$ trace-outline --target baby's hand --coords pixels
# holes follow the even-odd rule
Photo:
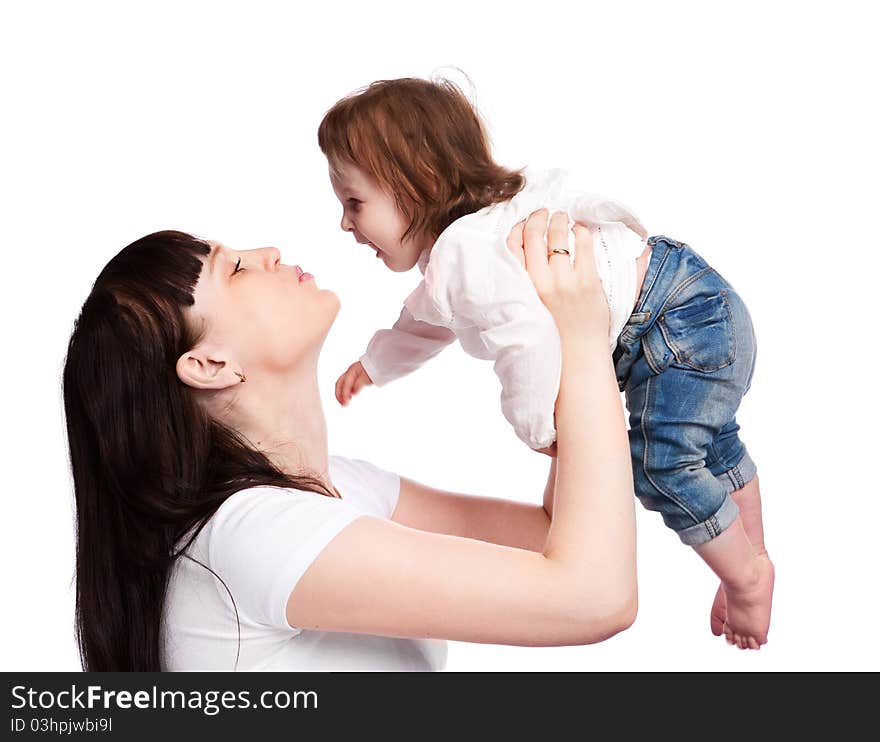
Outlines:
[[[365,386],[374,384],[360,362],[359,361],[352,364],[345,373],[340,376],[336,383],[335,390],[336,397],[340,404],[344,406],[349,402],[352,396],[356,394]]]

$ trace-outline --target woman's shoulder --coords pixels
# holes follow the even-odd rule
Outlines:
[[[399,492],[400,480],[398,475],[364,460],[342,456],[330,456],[328,462],[331,482],[342,495],[341,499],[298,488],[272,485],[261,485],[243,488],[230,496],[222,503],[208,523],[209,531],[232,524],[236,526],[276,518],[283,511],[297,510],[301,518],[310,520],[333,517],[339,509],[353,509],[359,512],[388,518],[395,507]]]
[[[271,486],[254,486],[239,490],[224,501],[206,524],[203,533],[204,539],[209,541],[241,534],[259,533],[280,520],[294,519],[299,528],[307,532],[323,522],[358,513],[360,509],[352,508],[351,504],[323,494],[291,487]]]
[[[309,509],[318,512],[327,508],[334,509],[338,506],[344,504],[370,514],[388,518],[396,505],[400,484],[400,476],[363,459],[331,454],[328,459],[330,481],[341,494],[341,499],[292,487],[259,485],[239,490],[224,501],[214,516],[228,517],[230,512],[241,513],[255,511],[272,512],[279,508],[290,508]]]
[[[400,478],[398,474],[384,469],[370,462],[360,459],[334,455],[329,457],[329,471],[331,480],[342,495],[342,499],[370,514],[385,518],[390,518],[397,504],[400,487]]]
[[[239,490],[224,501],[188,546],[186,553],[193,560],[180,560],[181,567],[190,579],[207,578],[203,572],[192,567],[193,563],[200,564],[219,579],[214,586],[224,601],[229,593],[233,594],[240,615],[265,626],[289,631],[284,608],[291,589],[325,546],[351,523],[365,514],[363,510],[337,498],[290,487],[255,486]]]

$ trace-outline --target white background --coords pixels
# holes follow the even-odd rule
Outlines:
[[[382,389],[368,389],[344,410],[332,398],[333,381],[361,352],[373,331],[392,322],[418,274],[393,275],[337,227],[340,216],[315,139],[320,117],[339,97],[377,78],[428,76],[442,65],[457,65],[471,77],[500,162],[510,166],[563,166],[575,172],[580,186],[632,204],[649,230],[687,241],[735,285],[751,309],[760,345],[756,377],[739,415],[744,439],[760,469],[768,547],[778,567],[771,641],[760,653],[742,653],[709,634],[708,615],[717,580],[654,514],[639,508],[640,612],[634,628],[599,646],[548,649],[450,643],[448,670],[736,670],[877,669],[877,395],[878,139],[876,30],[863,3],[457,2],[439,3],[30,3],[5,4],[0,15],[2,299],[3,486],[2,495],[2,670],[79,669],[72,627],[72,498],[58,379],[73,319],[100,269],[122,246],[155,229],[178,228],[243,248],[273,244],[339,294],[343,305],[320,366],[332,452],[366,459],[435,486],[539,503],[549,459],[523,448],[502,418],[492,368],[451,347],[417,374]]]

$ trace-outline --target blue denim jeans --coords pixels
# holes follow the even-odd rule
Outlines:
[[[624,391],[630,418],[629,434],[636,495],[646,508],[660,512],[667,526],[675,530],[684,544],[696,546],[715,538],[735,520],[739,510],[730,495],[756,476],[756,468],[739,437],[735,414],[752,381],[757,344],[748,310],[736,291],[688,245],[661,235],[649,237],[652,252],[644,283],[634,311],[619,337],[614,359],[619,388]]]

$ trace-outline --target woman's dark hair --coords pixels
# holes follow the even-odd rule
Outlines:
[[[173,564],[227,497],[244,488],[262,485],[284,486],[335,497],[317,478],[286,475],[233,430],[210,418],[176,374],[176,360],[198,342],[198,330],[186,319],[185,310],[194,303],[193,292],[211,245],[183,232],[165,231],[148,235],[125,247],[101,272],[83,306],[71,336],[63,373],[63,392],[76,504],[76,635],[85,671],[161,671],[161,624],[167,583]]]

